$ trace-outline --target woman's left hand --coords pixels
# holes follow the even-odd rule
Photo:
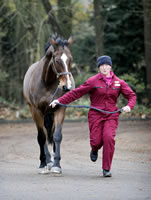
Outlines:
[[[128,106],[126,106],[121,109],[125,112],[131,112],[131,108]]]

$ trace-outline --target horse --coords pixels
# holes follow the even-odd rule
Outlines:
[[[27,71],[24,78],[23,85],[23,93],[26,101],[29,106],[33,121],[34,121],[37,128],[38,133],[37,138],[40,149],[40,164],[39,168],[45,168],[49,169],[53,173],[62,173],[60,162],[61,158],[60,149],[62,138],[62,127],[64,122],[66,107],[57,106],[53,108],[49,106],[50,101],[54,96],[57,87],[59,89],[55,95],[56,100],[58,98],[75,87],[73,77],[71,71],[72,56],[71,54],[70,47],[72,43],[72,39],[71,37],[67,40],[60,38],[50,38],[50,45],[45,54],[40,60],[30,66]],[[52,157],[48,149],[48,144],[52,145],[54,153],[54,158],[52,162]]]

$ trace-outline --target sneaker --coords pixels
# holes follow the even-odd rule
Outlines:
[[[95,151],[91,150],[90,155],[91,161],[95,162],[97,160],[98,156],[98,151]]]
[[[112,177],[112,173],[108,170],[103,170],[103,176],[106,177]]]

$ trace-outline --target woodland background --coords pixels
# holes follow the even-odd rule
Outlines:
[[[144,118],[151,115],[151,0],[22,0],[0,0],[0,120],[12,115],[12,110],[15,110],[15,117],[26,117],[27,111],[22,92],[23,80],[25,73],[30,65],[40,59],[44,54],[44,49],[50,35],[57,34],[66,39],[72,35],[74,40],[71,49],[73,57],[72,71],[77,86],[84,82],[87,78],[97,73],[96,60],[98,56],[105,54],[112,56],[113,65],[113,69],[116,74],[127,82],[137,94],[137,104],[132,115],[138,115]],[[75,114],[79,117],[86,112],[77,110]],[[80,101],[80,104],[87,104],[87,97]],[[119,104],[124,104],[122,99]],[[69,115],[74,111],[70,110]]]

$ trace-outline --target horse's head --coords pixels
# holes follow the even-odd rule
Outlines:
[[[59,81],[59,87],[66,92],[72,89],[72,79],[71,68],[72,56],[69,47],[70,46],[72,42],[72,38],[71,37],[67,40],[63,40],[59,38],[58,37],[55,41],[52,37],[50,40],[50,42],[53,48],[52,55],[52,66],[53,70],[57,77]]]

